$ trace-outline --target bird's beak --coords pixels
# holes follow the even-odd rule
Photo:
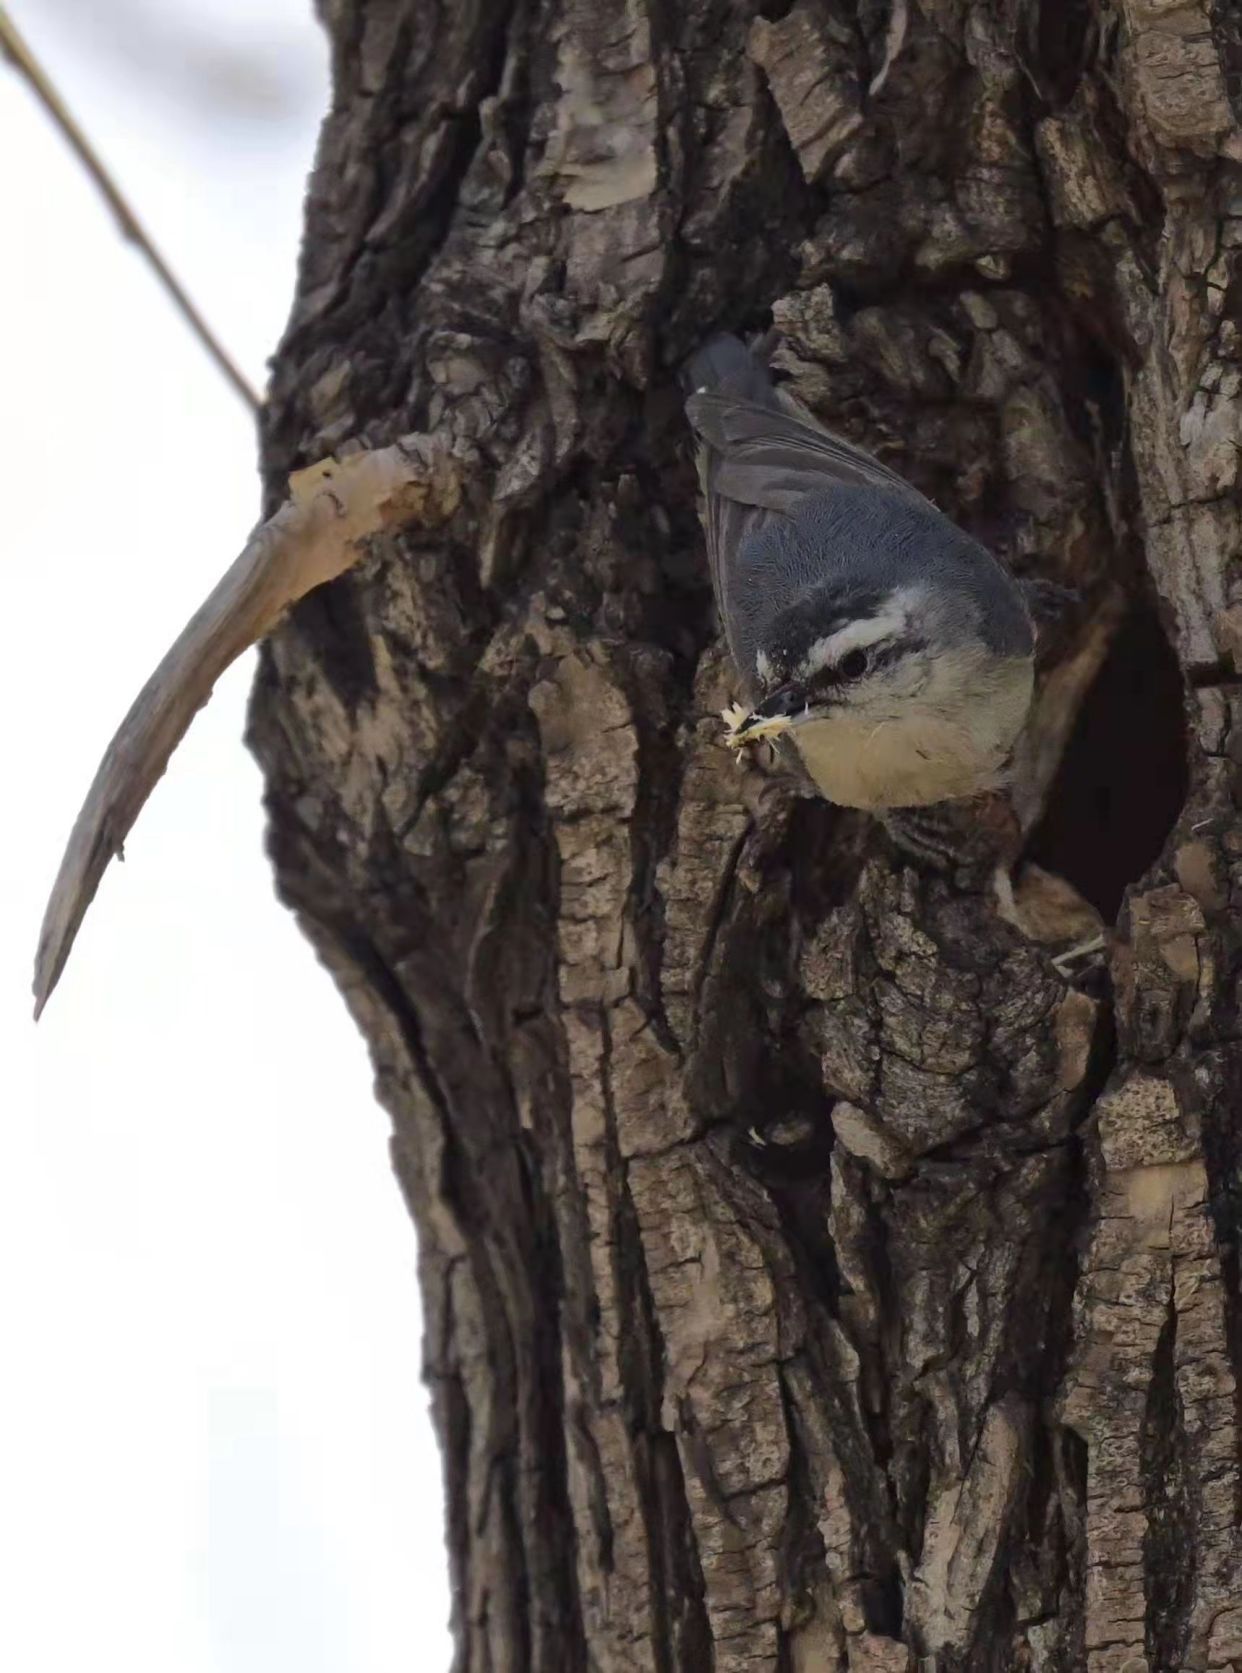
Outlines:
[[[790,685],[779,688],[748,713],[737,717],[729,742],[736,745],[778,736],[792,729],[801,718],[807,707],[805,696],[797,687]]]

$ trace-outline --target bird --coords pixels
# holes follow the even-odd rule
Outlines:
[[[1052,583],[1022,583],[904,479],[865,451],[824,428],[797,399],[776,383],[766,363],[737,337],[723,332],[707,341],[684,365],[685,413],[696,440],[709,564],[718,615],[732,660],[752,706],[737,704],[723,711],[731,746],[765,738],[792,741],[817,792],[839,806],[874,811],[927,808],[999,790],[1033,699],[1037,619],[1064,606]]]

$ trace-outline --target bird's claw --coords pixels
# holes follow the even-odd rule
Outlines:
[[[1107,945],[1106,935],[1099,933],[1054,956],[1051,961],[1060,976],[1068,976],[1071,965],[1105,949]]]

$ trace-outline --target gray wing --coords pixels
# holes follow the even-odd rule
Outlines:
[[[700,388],[686,402],[687,417],[700,442],[698,462],[706,509],[705,521],[710,569],[719,613],[736,662],[740,653],[728,593],[744,549],[764,528],[789,516],[802,500],[827,494],[835,487],[875,487],[925,506],[929,503],[912,486],[862,450],[822,428],[800,404],[768,382],[759,398]]]
[[[710,492],[748,506],[789,514],[799,500],[838,485],[879,487],[924,500],[909,483],[861,449],[821,427],[800,404],[774,387],[766,403],[701,389],[690,396],[685,406],[688,418],[701,443],[700,466],[706,465]]]

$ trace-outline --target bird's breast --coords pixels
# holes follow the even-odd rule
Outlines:
[[[974,702],[939,711],[912,704],[906,711],[881,718],[844,708],[827,718],[811,720],[796,728],[793,737],[810,777],[824,796],[838,805],[871,810],[922,806],[972,796],[994,787],[1025,719],[1030,699],[1030,672],[1000,685],[986,703]]]

